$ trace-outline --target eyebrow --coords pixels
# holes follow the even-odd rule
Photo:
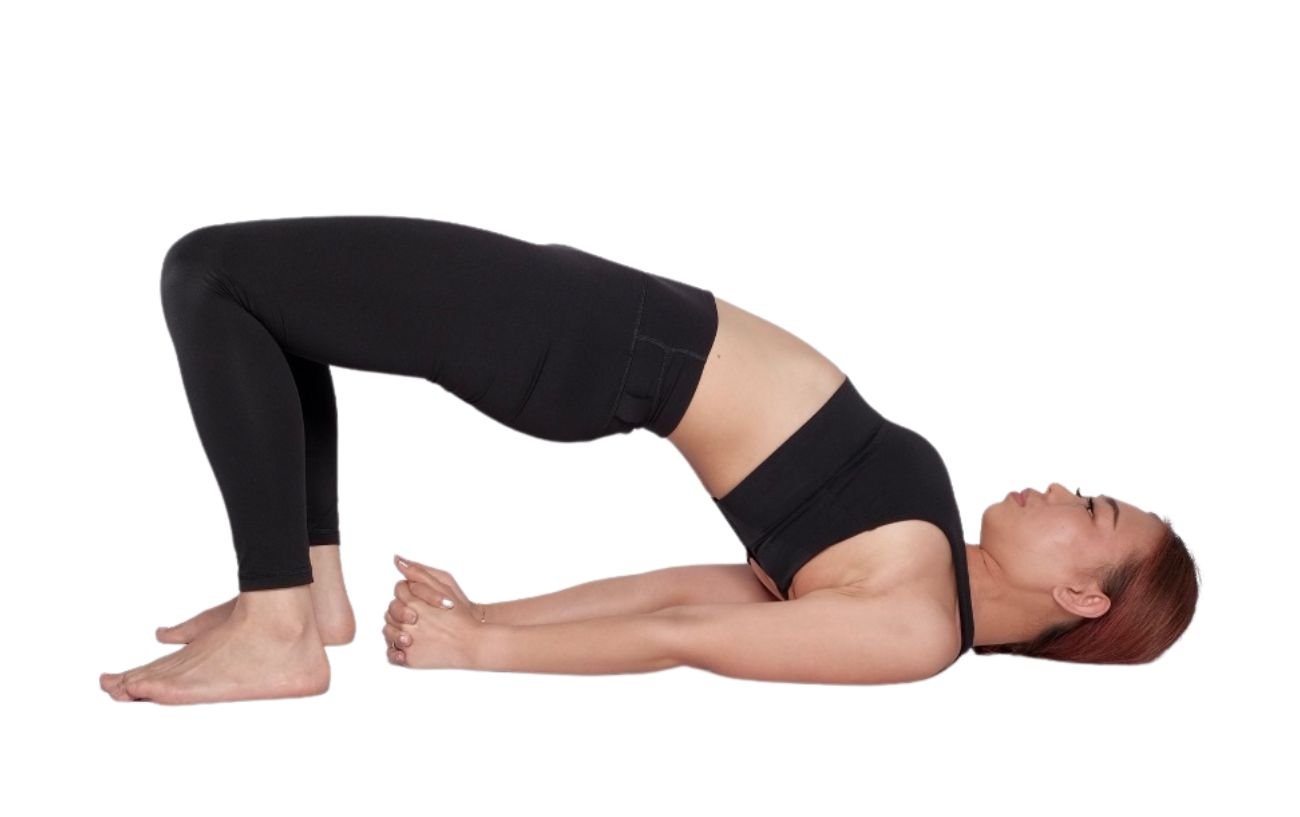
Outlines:
[[[1118,523],[1119,508],[1118,505],[1114,499],[1108,496],[1102,494],[1102,498],[1109,502],[1113,509],[1114,514],[1113,517],[1113,529],[1117,529]]]

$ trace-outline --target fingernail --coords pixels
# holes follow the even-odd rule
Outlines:
[[[443,598],[440,603],[445,608],[450,609],[454,607],[454,600],[447,598]]]
[[[409,567],[409,563],[402,558],[402,557],[395,555],[395,559],[397,563],[402,567]]]

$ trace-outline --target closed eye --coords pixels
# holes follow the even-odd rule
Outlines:
[[[1088,497],[1086,508],[1089,514],[1095,519],[1094,497]],[[1076,495],[1083,499],[1080,489],[1076,488]]]

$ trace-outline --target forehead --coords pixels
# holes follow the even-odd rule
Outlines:
[[[1118,526],[1117,533],[1127,538],[1132,537],[1142,540],[1155,539],[1164,529],[1164,522],[1154,513],[1129,503],[1116,499],[1119,511],[1117,519]],[[1106,526],[1108,527],[1113,510],[1107,501],[1105,514]]]

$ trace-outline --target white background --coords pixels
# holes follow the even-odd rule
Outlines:
[[[7,6],[0,23],[3,112],[3,487],[7,535],[3,580],[5,812],[48,813],[70,806],[130,814],[345,813],[914,813],[947,807],[1001,813],[1281,812],[1294,759],[1295,523],[1294,277],[1297,271],[1297,22],[1289,3],[1124,2],[500,4],[48,3]],[[621,677],[410,670],[386,664],[380,620],[395,581],[394,551],[453,571],[473,599],[493,602],[669,564],[743,561],[744,552],[683,458],[649,431],[572,446],[517,435],[426,381],[337,368],[344,567],[361,628],[353,645],[330,648],[332,690],[312,699],[182,707],[113,703],[96,680],[162,655],[152,631],[234,595],[237,576],[227,519],[190,415],[159,301],[160,260],[172,240],[203,223],[341,213],[450,219],[535,241],[564,243],[707,289],[798,334],[842,366],[874,407],[933,442],[946,459],[972,544],[984,509],[1010,491],[1054,482],[1119,497],[1170,518],[1196,557],[1203,581],[1198,615],[1184,637],[1153,665],[1087,666],[969,653],[938,678],[865,688],[740,681],[689,668]]]

